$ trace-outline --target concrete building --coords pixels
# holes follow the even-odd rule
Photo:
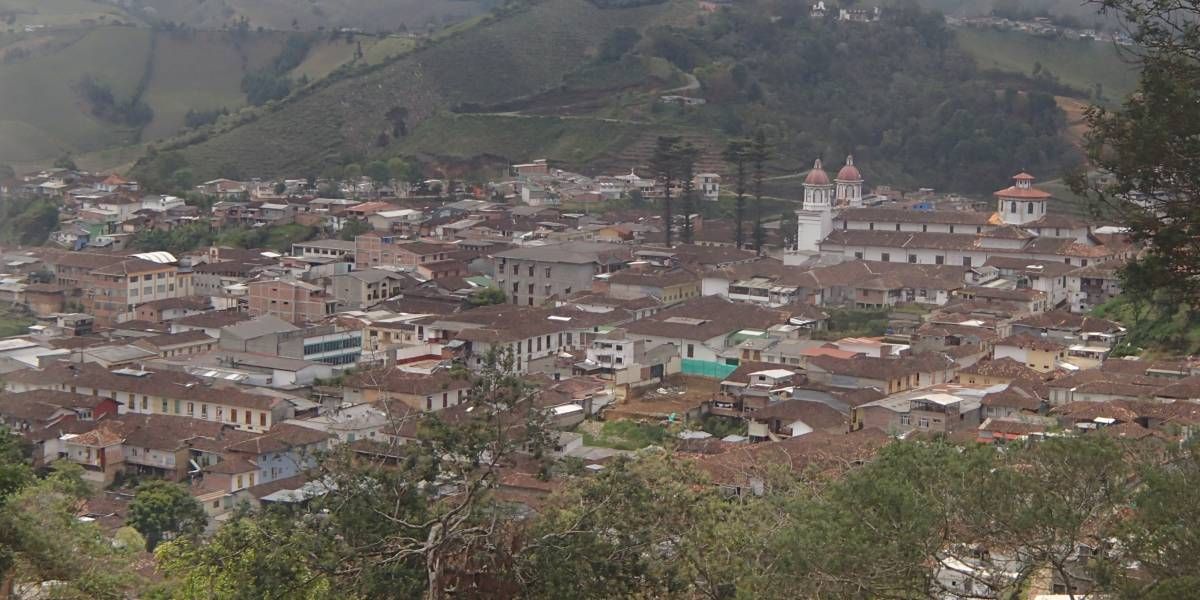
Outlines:
[[[591,242],[565,242],[565,243],[517,248],[495,254],[492,260],[492,276],[498,287],[507,294],[510,303],[531,306],[539,305],[553,296],[564,298],[574,293],[591,289],[593,277],[618,271],[627,265],[631,256],[629,246]]]
[[[324,288],[310,283],[293,279],[278,278],[247,283],[248,293],[248,312],[254,316],[271,315],[294,322],[316,321],[336,312],[336,300],[326,294]]]

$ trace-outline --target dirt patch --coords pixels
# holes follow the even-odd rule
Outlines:
[[[1085,118],[1085,112],[1089,104],[1078,99],[1062,96],[1055,96],[1056,103],[1066,114],[1067,125],[1064,134],[1071,144],[1082,149],[1085,137],[1089,130]]]

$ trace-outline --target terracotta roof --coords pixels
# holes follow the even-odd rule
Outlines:
[[[624,326],[630,334],[646,336],[704,341],[745,329],[764,330],[774,325],[786,323],[790,317],[785,311],[730,301],[719,296],[705,296],[681,303]]]
[[[1121,422],[1134,422],[1138,417],[1137,413],[1119,402],[1096,402],[1076,401],[1053,407],[1050,412],[1051,415],[1062,417],[1074,422],[1092,421],[1096,418],[1111,418]]]
[[[883,432],[875,428],[847,434],[833,434],[817,431],[778,442],[768,442],[737,447],[723,453],[699,458],[697,464],[702,469],[708,472],[715,482],[730,485],[747,485],[751,476],[764,475],[776,466],[781,465],[790,468],[793,472],[829,476],[835,476],[874,457],[878,450],[892,439]]]
[[[991,225],[994,213],[971,211],[938,210],[930,211],[911,210],[902,208],[868,207],[843,209],[837,218],[851,222],[885,222],[931,224],[946,224],[976,226],[984,226]]]
[[[1068,347],[1064,344],[1050,339],[1037,337],[1027,334],[1015,334],[995,342],[995,346],[1010,346],[1027,349],[1050,352],[1060,352]]]
[[[209,336],[202,330],[191,330],[183,332],[143,338],[134,343],[137,345],[147,345],[157,349],[181,345],[194,344],[206,342],[217,342],[217,339]]]
[[[250,314],[233,311],[213,311],[188,316],[172,321],[173,324],[185,326],[198,327],[208,329],[220,328],[236,324],[253,318]]]
[[[786,424],[793,421],[801,421],[815,430],[824,430],[839,429],[844,432],[849,428],[849,416],[822,402],[793,399],[774,403],[755,411],[749,416],[754,420],[759,421],[771,419],[780,419]]]
[[[283,423],[274,425],[268,433],[228,446],[228,451],[258,456],[267,453],[283,452],[295,448],[315,445],[324,443],[332,437],[329,433],[307,427]]]
[[[468,389],[473,385],[469,379],[455,378],[446,370],[440,370],[430,375],[391,370],[387,372],[364,371],[348,376],[343,383],[344,387],[352,389],[365,389],[380,390],[394,394],[421,396],[444,392],[442,391]]]
[[[138,258],[134,258],[125,260],[96,269],[92,271],[94,274],[119,276],[130,275],[174,269],[174,265],[163,264]]]
[[[1011,408],[1028,412],[1039,412],[1043,406],[1043,400],[1035,395],[1026,391],[1020,386],[1009,385],[1005,390],[985,395],[981,400],[981,405],[985,407],[998,407]]]
[[[975,364],[960,370],[958,375],[976,375],[988,377],[999,377],[1013,379],[1038,380],[1046,378],[1042,374],[1009,357],[1004,357],[999,359],[979,361]]]
[[[830,185],[830,180],[828,175],[822,168],[821,160],[817,159],[812,168],[807,175],[804,181],[804,185]]]
[[[1014,320],[1012,324],[1033,328],[1077,331],[1082,332],[1095,332],[1112,333],[1120,330],[1121,326],[1116,322],[1100,318],[1077,314],[1061,310],[1056,310],[1031,315]]]

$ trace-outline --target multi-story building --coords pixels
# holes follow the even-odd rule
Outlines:
[[[383,235],[374,231],[355,237],[355,268],[360,269],[388,266],[411,269],[421,265],[433,262],[447,260],[454,247],[447,245],[403,240],[395,236]]]
[[[397,295],[403,290],[415,286],[417,282],[403,274],[380,269],[364,269],[334,276],[332,280],[333,295],[338,307],[343,310],[368,307]]]
[[[517,248],[495,254],[492,260],[493,279],[498,287],[507,294],[510,303],[532,306],[541,304],[552,297],[565,298],[573,293],[591,289],[593,278],[598,275],[619,271],[627,265],[631,257],[629,246],[591,242],[567,242],[558,244]]]
[[[266,431],[274,424],[293,417],[295,412],[293,405],[279,397],[250,393],[234,387],[215,387],[197,377],[178,371],[140,369],[121,369],[110,371],[95,363],[74,363],[58,361],[39,369],[28,369],[5,374],[6,388],[18,392],[38,389],[59,390],[114,399],[118,404],[118,414],[157,414],[181,416],[227,424],[238,429],[257,432]]]
[[[248,312],[254,316],[271,315],[293,322],[317,321],[335,312],[337,301],[326,293],[323,287],[299,280],[279,278],[248,283]]]
[[[253,353],[311,361],[335,366],[356,364],[361,357],[363,345],[363,331],[359,329],[344,329],[331,324],[305,328],[301,328],[272,315],[265,315],[255,319],[222,328],[220,332],[219,349],[226,351]]]
[[[175,265],[158,263],[136,258],[132,258],[95,269],[89,274],[83,300],[85,310],[94,316],[98,324],[111,325],[134,316],[137,306],[146,302],[187,296],[191,294],[191,274],[180,270]]]

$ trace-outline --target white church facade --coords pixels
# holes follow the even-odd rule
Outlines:
[[[905,208],[863,207],[862,197],[863,179],[850,156],[832,182],[818,159],[805,179],[802,210],[797,211],[797,244],[785,257],[787,264],[800,264],[819,254],[832,258],[978,267],[994,256],[1058,262],[1078,267],[1124,257],[1127,247],[1109,247],[1093,233],[1089,224],[1065,215],[1051,214],[1047,209],[1053,195],[1034,187],[1034,176],[1023,172],[1014,176],[1012,185],[994,193],[996,212],[962,211],[918,211]]]

